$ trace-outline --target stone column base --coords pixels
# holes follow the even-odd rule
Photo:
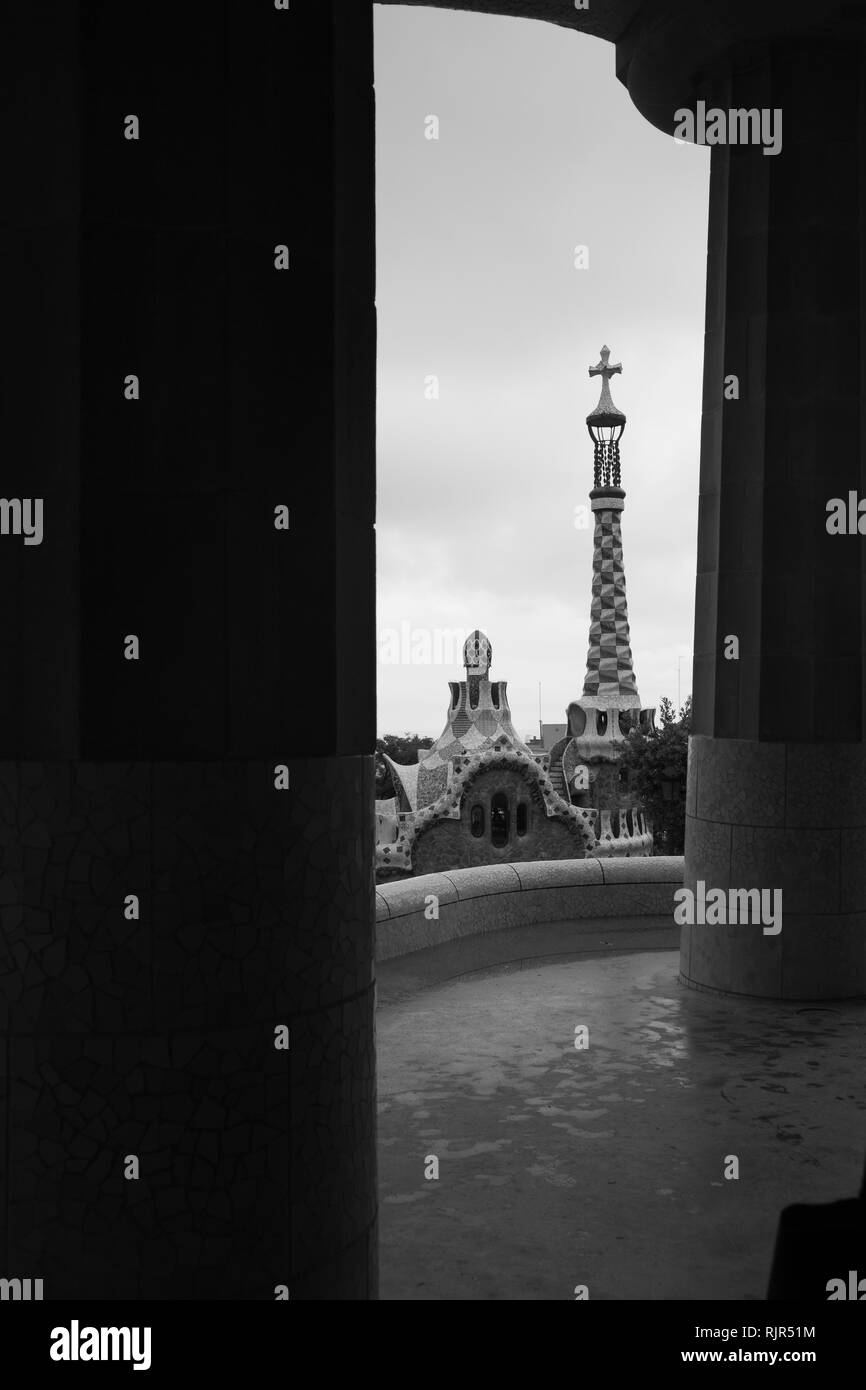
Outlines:
[[[375,1114],[372,836],[373,758],[356,757],[287,760],[290,789],[274,789],[274,761],[205,763],[0,763],[0,1212],[0,1277],[43,1279],[45,1299],[274,1300],[276,1286],[287,1285],[291,1300],[375,1298]],[[275,1028],[289,1027],[289,1049],[275,1048]]]
[[[680,977],[686,985],[727,993],[781,999],[839,999],[866,996],[866,747],[859,743],[775,743],[693,736],[690,741],[686,818],[684,885],[695,893],[699,879],[709,888],[780,889],[782,893],[781,931],[776,935],[765,934],[760,924],[688,925],[682,927]]]

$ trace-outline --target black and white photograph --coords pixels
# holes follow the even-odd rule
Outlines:
[[[173,1377],[192,1359],[200,1377],[289,1375],[302,1344],[325,1346],[299,1302],[569,1302],[584,1364],[661,1373],[692,1364],[808,1365],[835,1376],[863,1343],[860,1315],[834,1306],[866,1299],[866,0],[92,0],[5,0],[0,11],[0,441],[0,1338],[24,1374]]]

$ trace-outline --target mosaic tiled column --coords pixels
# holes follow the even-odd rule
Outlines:
[[[626,501],[623,489],[601,487],[590,491],[591,506],[595,519],[591,613],[587,667],[583,692],[584,697],[594,697],[615,707],[625,703],[640,706],[635,680],[630,642],[620,518]]]
[[[2,342],[4,493],[45,499],[43,544],[0,536],[0,1056],[0,1277],[43,1278],[45,1299],[244,1299],[363,1299],[376,1296],[372,911],[374,686],[373,505],[374,344],[372,5],[319,0],[277,6],[50,3],[6,14],[0,39],[11,83],[4,108],[4,330]],[[129,634],[139,636],[139,660],[123,658]],[[277,507],[289,508],[289,529],[274,526]],[[275,1047],[281,1025],[289,1027],[289,1050]]]
[[[681,971],[686,984],[775,999],[838,998],[866,994],[866,750],[864,746],[864,590],[866,537],[828,533],[828,500],[864,494],[866,395],[863,315],[866,268],[863,209],[866,192],[863,128],[866,75],[862,43],[817,37],[772,43],[731,63],[704,94],[715,107],[781,110],[782,151],[772,156],[755,146],[716,146],[712,156],[694,679],[694,734],[690,755],[686,842],[686,886],[781,889],[783,929],[774,935],[751,923],[683,927]],[[731,373],[738,378],[738,398],[723,389]]]

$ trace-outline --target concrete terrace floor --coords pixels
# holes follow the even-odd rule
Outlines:
[[[765,1297],[779,1210],[794,1201],[829,1201],[857,1194],[866,1145],[866,1004],[784,1004],[722,998],[686,989],[676,981],[678,961],[669,921],[621,931],[608,921],[580,934],[581,951],[561,955],[568,924],[533,931],[533,947],[547,958],[526,960],[526,930],[470,939],[380,964],[378,1030],[381,1299],[391,1300],[572,1300],[576,1284],[588,1285],[590,1300],[761,1300]],[[589,1050],[574,1049],[575,1026],[589,1025]],[[425,1156],[439,1157],[439,1180],[424,1179]],[[724,1180],[725,1157],[739,1158],[739,1180]]]

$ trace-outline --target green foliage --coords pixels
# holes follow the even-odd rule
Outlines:
[[[423,737],[408,732],[401,735],[390,734],[378,739],[376,743],[376,799],[387,799],[397,795],[397,790],[394,786],[390,770],[381,755],[385,753],[396,763],[402,765],[413,764],[418,761],[417,750],[430,748],[435,740],[429,737]]]
[[[680,855],[684,848],[685,799],[688,744],[692,716],[691,696],[687,700],[677,716],[672,702],[663,696],[658,711],[659,726],[648,735],[638,730],[631,730],[623,755],[622,765],[628,769],[630,789],[653,823],[655,852],[659,854]]]

